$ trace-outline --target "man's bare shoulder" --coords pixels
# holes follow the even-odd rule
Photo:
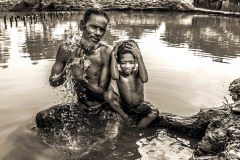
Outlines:
[[[109,59],[111,55],[112,47],[109,46],[105,44],[101,43],[100,45],[101,49],[101,53],[103,57]]]
[[[64,44],[60,44],[58,48],[57,55],[57,59],[61,59],[64,60],[68,59],[70,55],[69,50],[69,46],[67,44],[63,43]]]
[[[63,43],[59,45],[58,50],[59,51],[65,54],[69,54],[69,45],[64,43]]]

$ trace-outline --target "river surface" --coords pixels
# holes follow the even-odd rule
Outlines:
[[[160,111],[169,112],[184,116],[192,115],[198,112],[200,108],[221,106],[227,100],[231,102],[228,91],[229,82],[239,77],[240,57],[240,19],[215,16],[211,15],[196,15],[180,13],[148,12],[108,12],[111,20],[103,40],[105,44],[114,45],[117,40],[133,39],[139,44],[149,76],[149,81],[145,85],[145,99],[158,107]],[[73,159],[69,154],[61,155],[54,145],[48,145],[39,138],[35,127],[34,118],[37,112],[54,105],[64,102],[61,87],[53,89],[48,83],[48,79],[59,44],[78,32],[79,23],[82,13],[65,13],[61,16],[46,16],[44,20],[21,21],[10,23],[9,17],[19,15],[27,15],[32,13],[2,13],[0,17],[0,131],[0,159],[11,160],[30,160]],[[191,140],[183,137],[179,138],[163,130],[157,129],[149,129],[143,132],[125,131],[114,145],[110,147],[106,145],[99,150],[89,154],[85,159],[105,159],[188,159],[192,154]],[[3,15],[8,17],[5,25]]]

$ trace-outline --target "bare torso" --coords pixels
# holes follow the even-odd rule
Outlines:
[[[99,46],[89,54],[85,54],[85,60],[89,60],[90,62],[90,64],[85,71],[86,75],[85,79],[92,85],[98,86],[101,84],[99,84],[101,80],[101,76],[104,64],[107,61],[109,61],[110,54],[106,53],[109,48],[105,45],[101,44],[99,44]],[[96,93],[90,90],[79,82],[75,81],[75,89],[77,93],[79,101],[84,103],[88,105],[86,106],[92,106],[97,105],[103,102],[104,102],[103,95],[99,94]],[[107,78],[105,78],[105,85],[104,90],[106,90],[109,85],[110,80],[110,76],[108,72],[107,74],[108,74]],[[66,52],[64,60],[66,64],[71,57],[71,53],[68,53]],[[87,98],[83,98],[82,95],[83,90],[86,97]]]
[[[90,54],[89,55],[85,55],[85,59],[88,60],[89,60],[91,65],[86,69],[86,80],[87,80],[91,83],[95,84],[99,84],[98,83],[100,76],[103,63],[102,53],[101,52],[101,47],[99,47]]]
[[[138,75],[134,74],[128,75],[130,76],[125,76],[120,73],[119,80],[118,79],[117,84],[119,91],[119,92],[121,99],[122,100],[129,105],[129,106],[134,107],[138,106],[140,103],[144,101],[144,89],[143,84],[141,80]]]
[[[88,82],[92,84],[98,85],[99,83],[102,69],[106,56],[104,51],[106,46],[104,46],[100,44],[100,47],[99,47],[90,54],[89,55],[85,55],[85,59],[90,61],[90,65],[91,64],[86,70],[86,77],[85,77]],[[88,104],[88,106],[96,105],[100,103],[104,102],[103,96],[90,91],[86,87],[86,97],[88,98],[83,101]],[[107,82],[106,81],[105,91],[109,85],[110,79],[110,74],[106,80]]]

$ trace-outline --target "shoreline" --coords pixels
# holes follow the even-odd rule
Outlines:
[[[119,11],[119,12],[123,11],[144,12],[171,12],[188,13],[208,15],[214,15],[230,17],[240,17],[240,12],[234,12],[218,10],[211,10],[203,8],[194,8],[187,10],[170,10],[166,8],[150,8],[140,9],[124,8],[125,9],[117,8],[113,8],[109,9],[104,9],[104,11]]]
[[[231,17],[240,17],[240,12],[236,12],[231,10],[229,11],[222,10],[218,10],[202,8],[195,7],[192,0],[165,0],[159,1],[155,0],[151,1],[145,0],[120,0],[116,1],[104,0],[85,0],[81,1],[73,0],[70,1],[66,0],[62,3],[51,0],[43,1],[45,2],[40,3],[34,0],[27,0],[19,2],[15,0],[11,2],[7,1],[3,2],[0,2],[0,12],[4,13],[13,12],[30,12],[34,13],[49,12],[81,12],[85,10],[92,7],[101,8],[106,11],[127,11],[158,12],[174,12],[200,14],[210,14],[226,16]]]
[[[110,12],[148,12],[159,12],[159,13],[163,12],[167,13],[166,12],[172,13],[170,12],[188,13],[197,14],[208,15],[212,15],[228,17],[240,17],[240,12],[233,12],[216,10],[212,10],[201,8],[194,8],[190,10],[170,10],[166,8],[147,8],[143,9],[123,8],[110,8],[106,9],[102,9],[105,11]],[[6,14],[11,13],[40,13],[38,14],[45,13],[65,13],[69,12],[70,13],[78,12],[80,13],[85,11],[83,10],[73,10],[69,11],[65,10],[54,11],[50,10],[45,10],[47,11],[0,11],[1,14],[2,12],[2,16],[0,16],[0,18],[5,16]]]
[[[240,12],[232,12],[228,11],[216,10],[211,10],[203,8],[194,8],[194,11],[195,13],[208,14],[220,15],[229,17],[231,16],[236,17],[240,17]]]

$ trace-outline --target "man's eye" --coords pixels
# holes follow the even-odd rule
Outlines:
[[[101,33],[102,32],[105,32],[107,30],[100,28]]]
[[[98,28],[95,26],[94,26],[90,26],[94,29]]]

